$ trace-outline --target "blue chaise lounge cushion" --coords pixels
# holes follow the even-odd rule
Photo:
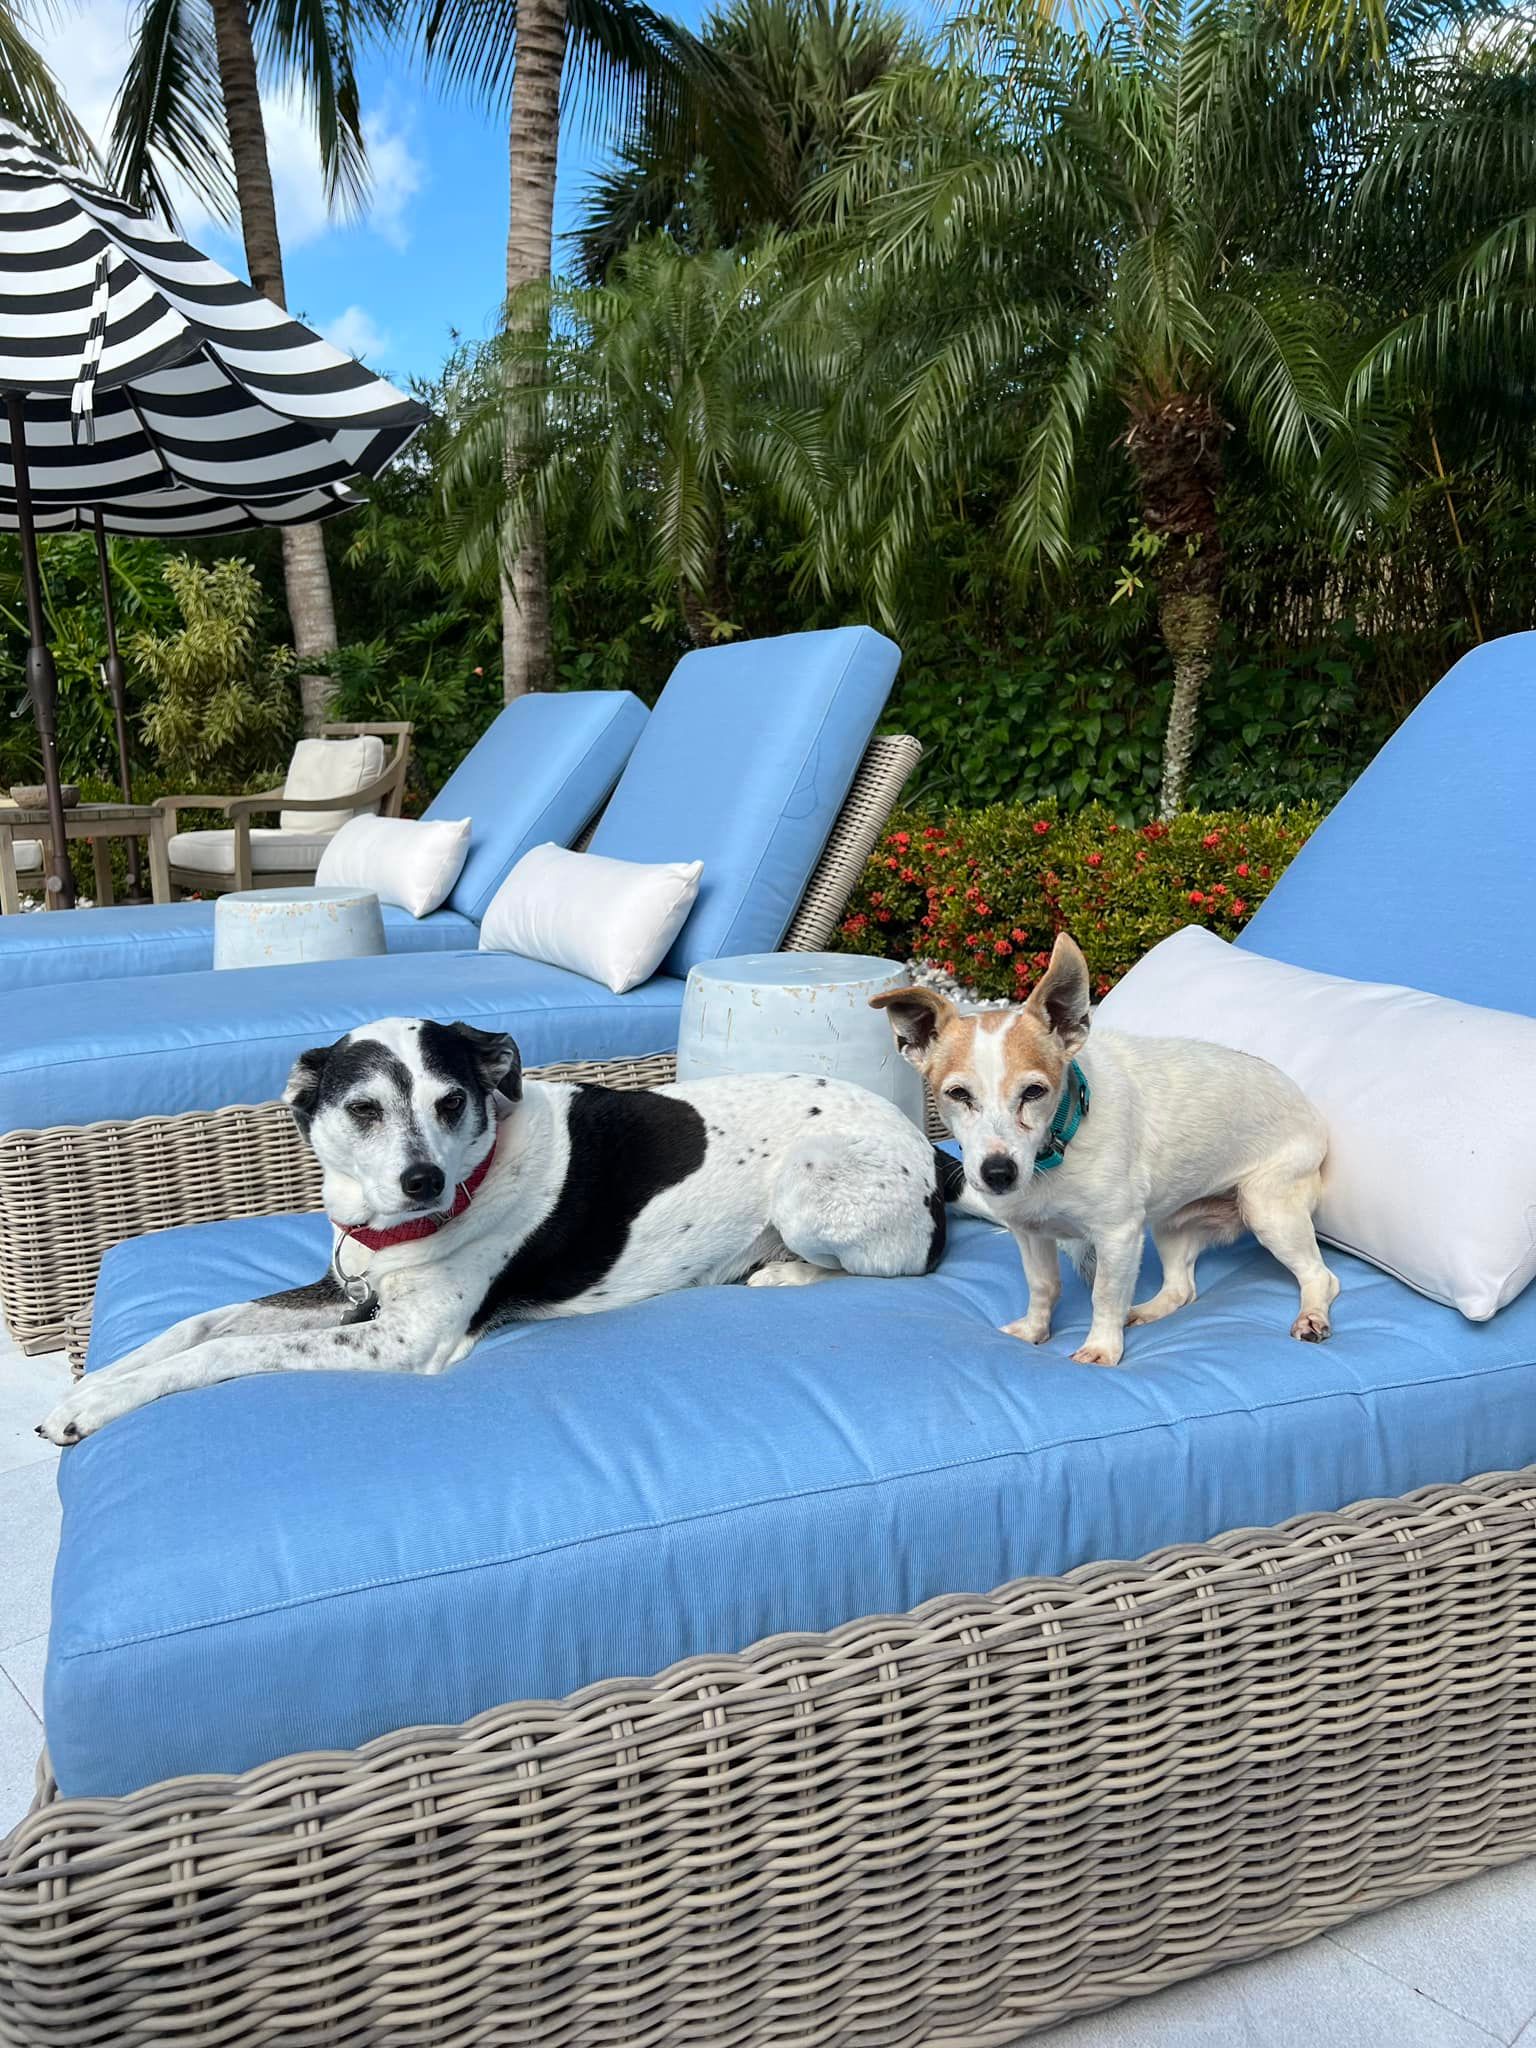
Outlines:
[[[81,982],[206,971],[212,967],[216,906],[213,900],[186,900],[168,904],[125,905],[0,919],[0,994]],[[381,906],[387,947],[391,954],[471,949],[478,943],[478,926],[447,906],[419,920],[394,904]]]
[[[901,659],[898,647],[870,628],[861,626],[763,639],[687,654],[673,672],[591,841],[592,853],[639,862],[703,861],[698,901],[663,964],[663,971],[683,978],[697,961],[776,949],[795,912],[883,711]]]
[[[0,1004],[0,1130],[140,1117],[274,1100],[301,1050],[333,1041],[355,1025],[394,1014],[459,1019],[516,1035],[526,1063],[646,1057],[675,1047],[684,984],[662,975],[621,996],[582,976],[517,955],[469,953],[359,959],[230,973],[207,971],[82,986],[48,1018],[46,1044],[41,1046],[37,1002]]]
[[[1029,1573],[1049,1573],[1536,1459],[1536,1289],[1479,1326],[1345,1256],[1333,1342],[1314,1349],[1289,1339],[1295,1283],[1251,1243],[1206,1255],[1197,1304],[1131,1336],[1123,1369],[1101,1372],[1069,1362],[1088,1322],[1082,1287],[1069,1275],[1053,1340],[1038,1353],[997,1330],[1023,1306],[1018,1250],[990,1224],[960,1220],[940,1270],[924,1280],[842,1280],[813,1290],[712,1289],[502,1333],[442,1376],[309,1373],[253,1378],[166,1399],[115,1423],[62,1458],[63,1523],[46,1688],[48,1747],[66,1795],[116,1795],[178,1773],[237,1770],[296,1751],[348,1746],[402,1726],[451,1722],[511,1699],[556,1697],[597,1678],[650,1673],[687,1654],[736,1650],[777,1631],[817,1629]],[[329,1256],[324,1222],[290,1217],[177,1231],[119,1247],[104,1265],[91,1356],[105,1362],[192,1310],[314,1279]]]
[[[1238,943],[1278,960],[1347,978],[1406,985],[1474,1004],[1536,1016],[1536,949],[1528,940],[1536,900],[1536,831],[1532,824],[1536,750],[1536,633],[1527,632],[1481,645],[1458,662],[1394,734],[1278,882]]]
[[[449,899],[449,906],[478,924],[502,880],[525,852],[542,843],[569,846],[590,823],[614,787],[648,720],[644,705],[628,691],[538,693],[518,699],[504,709],[450,777],[424,814],[427,819],[471,818],[475,823],[470,851]]]

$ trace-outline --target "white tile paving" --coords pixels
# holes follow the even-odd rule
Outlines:
[[[1536,1859],[1354,1923],[1305,1947],[1235,1968],[1033,2037],[1053,2048],[1490,2048],[1536,2048],[1536,1865]],[[49,1590],[58,1523],[53,1464],[58,1455],[31,1433],[68,1378],[62,1353],[43,1359],[21,1359],[0,1333],[0,1836],[30,1803],[34,1765],[42,1741],[41,1710]]]

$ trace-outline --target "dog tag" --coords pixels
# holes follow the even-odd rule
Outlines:
[[[339,1244],[332,1262],[333,1275],[350,1305],[341,1318],[341,1326],[361,1324],[376,1318],[380,1306],[378,1296],[365,1275],[346,1275],[340,1270]]]

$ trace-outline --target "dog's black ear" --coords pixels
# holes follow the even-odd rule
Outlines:
[[[455,1020],[448,1028],[461,1038],[473,1056],[476,1070],[485,1089],[498,1091],[512,1101],[520,1100],[522,1067],[519,1047],[509,1034],[486,1032],[464,1022]]]
[[[301,1133],[306,1135],[317,1103],[319,1090],[326,1064],[334,1046],[309,1049],[298,1056],[287,1080],[283,1098],[290,1108]]]
[[[919,1069],[925,1065],[936,1039],[958,1013],[948,999],[932,989],[915,986],[880,993],[870,999],[870,1006],[887,1012],[901,1055]]]
[[[1085,1043],[1089,1031],[1090,981],[1086,960],[1074,940],[1065,932],[1058,934],[1046,972],[1031,993],[1025,1007],[1036,1015],[1057,1037],[1070,1057]]]

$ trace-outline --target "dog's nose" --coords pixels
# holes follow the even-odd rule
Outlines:
[[[433,1200],[444,1192],[445,1177],[441,1169],[432,1164],[417,1164],[409,1167],[401,1173],[400,1182],[402,1192],[411,1200]]]
[[[989,1156],[980,1166],[980,1178],[991,1192],[1002,1193],[1013,1187],[1018,1179],[1018,1165],[1012,1158],[1004,1154]]]

